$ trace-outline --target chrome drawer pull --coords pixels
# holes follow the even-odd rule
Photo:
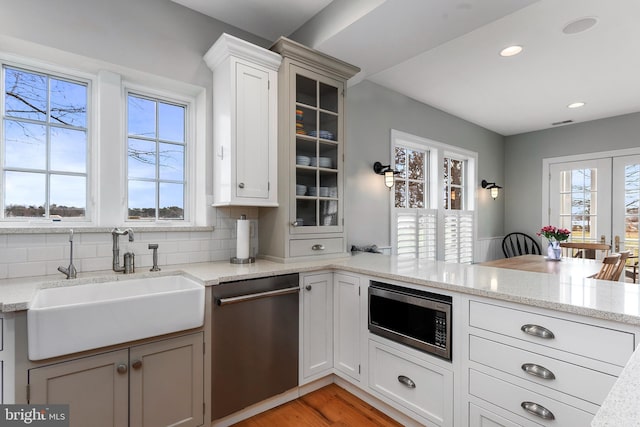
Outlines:
[[[320,251],[325,249],[324,245],[320,244],[314,244],[311,249],[315,251]]]
[[[521,403],[521,407],[526,411],[531,414],[546,420],[555,420],[555,417],[552,412],[547,409],[543,406],[532,402],[525,401]]]
[[[526,324],[521,327],[522,331],[530,335],[545,339],[551,339],[555,338],[554,334],[548,329],[538,325],[530,324]]]
[[[530,363],[526,363],[521,366],[522,370],[528,374],[541,378],[545,379],[552,380],[556,378],[552,371],[542,366]]]
[[[399,382],[407,387],[412,389],[416,387],[416,386],[415,382],[406,376],[402,375],[398,376],[398,378]]]

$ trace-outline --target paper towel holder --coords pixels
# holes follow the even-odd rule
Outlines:
[[[248,256],[250,257],[246,258],[230,257],[230,263],[235,264],[247,264],[254,263],[255,261],[255,257]],[[240,220],[246,220],[246,215],[243,214],[240,216]]]

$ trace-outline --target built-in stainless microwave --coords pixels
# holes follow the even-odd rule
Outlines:
[[[369,332],[426,352],[430,353],[451,361],[451,316],[452,298],[448,296],[374,281],[370,281],[368,296],[368,326]]]

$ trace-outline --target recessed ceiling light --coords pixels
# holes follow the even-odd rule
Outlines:
[[[597,24],[598,20],[596,17],[588,17],[584,18],[581,18],[568,23],[563,29],[563,33],[568,34],[575,34],[583,32],[588,30]]]
[[[575,102],[568,105],[567,106],[568,108],[573,109],[583,107],[585,104],[585,102]]]
[[[522,46],[516,45],[512,45],[514,46],[509,46],[501,50],[500,53],[501,56],[506,57],[514,56],[522,52],[523,48]]]

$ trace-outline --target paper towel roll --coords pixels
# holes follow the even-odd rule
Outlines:
[[[250,221],[246,219],[246,215],[242,215],[240,219],[237,220],[237,239],[236,254],[236,258],[241,259],[248,259],[250,256],[249,252],[250,250]]]

